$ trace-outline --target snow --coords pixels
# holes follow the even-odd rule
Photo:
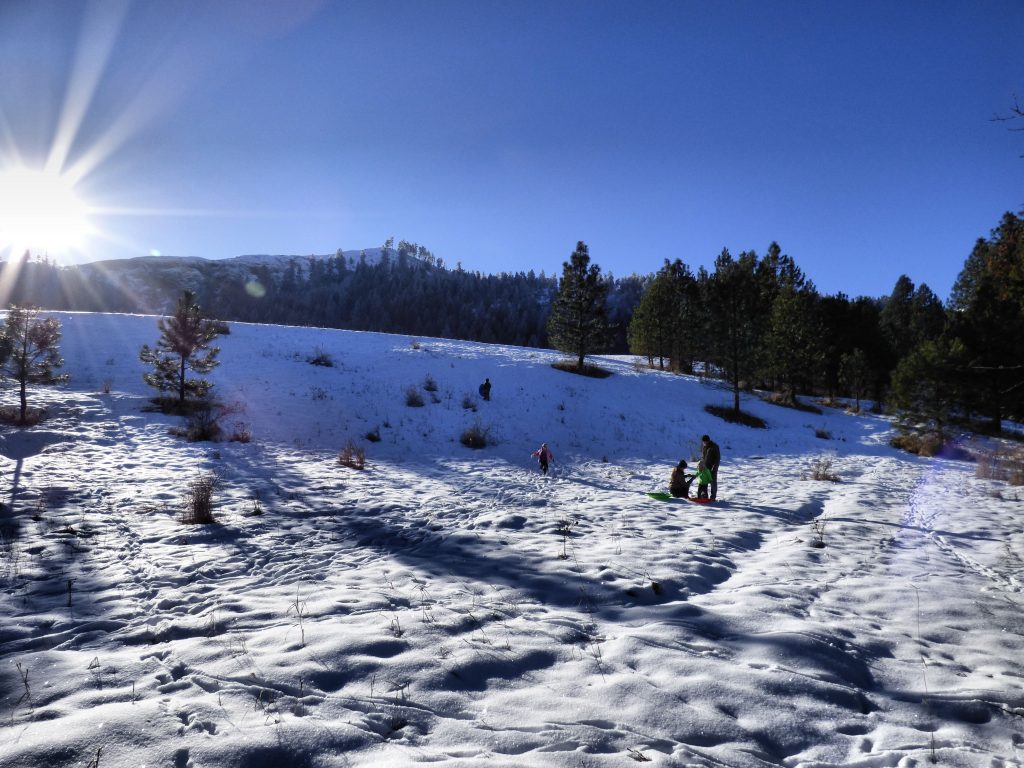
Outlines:
[[[180,420],[149,411],[137,349],[157,339],[155,317],[63,314],[67,387],[31,390],[30,404],[48,404],[50,417],[35,427],[0,433],[0,468],[7,489],[0,560],[0,766],[407,766],[626,766],[916,766],[1010,766],[1024,761],[1024,615],[1021,610],[1024,547],[1019,490],[974,477],[972,465],[910,456],[888,448],[889,421],[830,409],[811,415],[744,398],[744,407],[769,421],[766,431],[731,426],[704,412],[703,405],[730,403],[728,391],[696,379],[637,369],[626,359],[599,360],[615,374],[599,381],[554,370],[550,351],[347,331],[232,324],[213,378],[219,397],[233,408],[224,425],[249,424],[253,442],[188,443],[167,433]],[[719,504],[651,501],[644,492],[665,489],[672,466],[692,455],[705,431],[723,446]],[[220,476],[213,526],[184,526],[179,520],[188,484],[210,470]],[[364,472],[338,466],[337,452],[350,439],[367,449]],[[496,443],[476,451],[459,444],[460,432],[478,421]],[[555,453],[552,475],[544,479],[529,455],[544,440]],[[800,479],[822,457],[830,458],[840,483]],[[488,376],[494,385],[491,402],[480,402],[475,389]],[[408,387],[419,385],[425,407],[405,406]],[[334,368],[308,363],[320,349],[334,358]],[[437,403],[421,386],[428,374],[438,382]],[[363,437],[379,427],[380,443]]]

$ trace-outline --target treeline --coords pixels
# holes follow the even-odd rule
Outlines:
[[[796,393],[871,399],[880,404],[888,402],[903,412],[907,427],[945,432],[952,425],[969,423],[981,416],[992,430],[1000,431],[1003,418],[1024,419],[1024,230],[1021,219],[1008,213],[987,239],[979,239],[945,305],[924,283],[916,286],[908,276],[900,276],[888,297],[878,298],[821,295],[793,259],[772,242],[763,257],[750,250],[734,256],[724,249],[710,271],[702,267],[695,272],[680,260],[666,262],[647,288],[629,326],[630,349],[654,365],[692,373],[698,366],[732,384],[734,411],[739,411],[739,391],[756,387],[774,390],[793,403]]]
[[[1024,420],[1024,219],[1007,212],[988,238],[979,238],[956,281],[946,309],[943,332],[913,347],[902,358],[893,378],[894,403],[905,415],[907,421],[934,425],[940,432],[975,416],[982,417],[989,432],[1001,432],[1003,419]]]
[[[152,259],[105,263],[101,269],[59,268],[45,259],[26,259],[0,266],[3,305],[26,302],[52,309],[109,312],[168,312],[184,288],[193,291],[198,302],[222,320],[339,328],[430,336],[537,347],[548,346],[546,323],[558,279],[534,271],[489,275],[463,269],[460,264],[451,269],[422,246],[390,240],[368,257],[348,257],[340,251],[328,258],[293,259],[282,269],[266,264],[254,264],[239,272],[238,265],[197,260]],[[645,286],[645,278],[634,276],[620,279],[605,276],[613,331],[609,351],[627,352],[626,328]],[[131,268],[131,278],[115,273]],[[125,284],[137,284],[138,290],[126,290]]]
[[[294,262],[281,275],[266,267],[253,268],[259,298],[253,298],[253,285],[237,286],[230,292],[207,285],[197,293],[203,306],[217,306],[220,319],[292,324],[419,335],[536,347],[548,347],[546,324],[558,279],[531,271],[490,275],[462,269],[461,264],[450,270],[424,247],[401,240],[396,247],[390,239],[380,250],[379,259],[372,263],[363,255],[354,262],[339,253],[328,259],[310,260],[305,272]],[[644,279],[634,276],[623,279],[606,276],[611,317],[615,329],[610,348],[623,353],[627,350],[626,329],[644,288]]]
[[[219,319],[368,330],[542,347],[554,344],[575,354],[633,352],[658,367],[722,377],[731,385],[736,412],[741,391],[762,387],[795,404],[795,393],[869,400],[901,410],[906,425],[940,432],[981,419],[997,431],[1005,418],[1024,419],[1024,223],[1008,212],[987,238],[979,238],[945,304],[926,286],[901,275],[887,297],[823,296],[800,267],[773,242],[764,253],[721,251],[710,270],[668,260],[654,276],[615,278],[591,264],[583,242],[566,265],[562,279],[531,271],[490,275],[448,267],[421,245],[391,239],[368,256],[293,259],[283,267],[190,259],[138,260],[59,268],[45,259],[25,258],[0,266],[0,303],[29,303],[52,309],[115,312],[166,312],[186,288]],[[595,333],[580,334],[583,310],[569,309],[581,292],[595,292]]]
[[[215,307],[221,319],[399,333],[535,346],[545,345],[544,322],[553,280],[531,273],[483,275],[458,269],[450,270],[409,256],[404,250],[393,253],[386,249],[375,264],[362,257],[353,264],[343,255],[309,261],[307,270],[294,261],[281,273],[266,267],[253,267],[253,281],[228,286],[204,285],[197,292],[199,302],[206,307]]]

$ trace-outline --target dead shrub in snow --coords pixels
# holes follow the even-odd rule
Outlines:
[[[478,421],[465,430],[460,437],[460,442],[466,446],[475,449],[480,449],[485,447],[491,443],[490,432],[490,427],[483,427],[481,423]]]
[[[832,436],[830,432],[823,428],[815,428],[815,434],[816,438],[827,440],[831,440]]]
[[[933,457],[941,451],[946,442],[946,438],[937,432],[907,432],[898,435],[890,441],[891,446],[925,457]]]
[[[185,498],[185,510],[182,517],[182,522],[186,524],[211,524],[215,522],[212,511],[213,505],[213,496],[220,483],[220,478],[214,473],[210,472],[201,475],[190,483]]]
[[[33,426],[41,422],[47,414],[46,410],[41,408],[27,407],[24,420],[21,417],[20,408],[17,406],[4,406],[0,408],[0,422],[7,424],[19,426]]]
[[[334,367],[335,364],[332,356],[320,347],[317,347],[313,356],[307,357],[307,362],[315,366],[326,367]]]
[[[427,374],[424,381],[423,385],[423,389],[428,392],[436,392],[438,389],[438,385],[435,379],[429,374]]]
[[[249,443],[252,439],[252,433],[251,426],[245,422],[240,421],[235,423],[234,429],[228,440],[232,442]]]
[[[353,469],[360,470],[365,469],[365,451],[362,447],[357,445],[350,439],[341,450],[338,457],[339,464]]]
[[[423,398],[418,388],[414,386],[410,386],[405,393],[405,404],[409,407],[423,407],[425,403]]]
[[[476,399],[469,395],[465,394],[462,400],[462,405],[463,409],[472,411],[476,413],[478,405]]]
[[[810,546],[816,548],[823,548],[826,546],[824,540],[826,521],[821,518],[815,518],[810,522],[814,537],[810,542]]]
[[[375,443],[381,441],[380,429],[379,425],[372,430],[368,432],[364,435],[365,439],[371,442]]]
[[[183,437],[189,442],[217,441],[222,437],[223,431],[219,422],[220,416],[218,409],[214,404],[208,401],[203,401],[196,404],[186,416],[185,426],[170,429],[170,433],[179,437]]]
[[[833,472],[833,458],[826,456],[817,459],[812,462],[810,468],[802,473],[801,479],[811,479],[819,481],[840,482],[839,476]]]
[[[1002,481],[1014,486],[1024,485],[1024,449],[995,448],[982,450],[977,457],[976,476],[978,478]]]

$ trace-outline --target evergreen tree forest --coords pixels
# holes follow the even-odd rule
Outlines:
[[[733,410],[739,411],[739,392],[756,388],[775,391],[784,404],[796,404],[795,394],[819,395],[827,399],[843,396],[885,401],[891,374],[900,358],[899,345],[913,344],[942,332],[933,321],[934,303],[922,299],[934,296],[925,284],[916,289],[908,277],[901,276],[891,297],[879,298],[821,294],[797,264],[773,241],[763,256],[747,250],[734,257],[726,248],[715,259],[713,271],[701,268],[696,272],[679,260],[665,262],[642,297],[629,327],[630,351],[645,357],[651,366],[687,373],[696,372],[723,379],[731,389]],[[894,312],[922,317],[911,324],[892,322]],[[918,329],[921,339],[900,336],[907,327]]]
[[[988,238],[980,238],[966,261],[946,305],[924,283],[917,285],[906,274],[899,277],[889,294],[880,298],[822,295],[792,259],[773,242],[762,257],[750,250],[735,256],[723,249],[710,272],[702,268],[695,273],[679,260],[665,262],[644,293],[629,326],[629,349],[655,367],[690,373],[696,371],[725,380],[733,392],[732,410],[739,412],[739,392],[756,388],[774,391],[779,402],[797,405],[796,394],[851,397],[858,405],[865,399],[900,410],[905,428],[947,436],[959,428],[982,428],[999,433],[1004,419],[1024,420],[1024,220],[1008,212]]]

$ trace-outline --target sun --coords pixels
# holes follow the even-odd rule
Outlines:
[[[88,208],[76,192],[73,185],[66,177],[53,173],[25,168],[0,170],[0,251],[9,249],[19,255],[26,251],[55,254],[82,248],[90,231]]]

